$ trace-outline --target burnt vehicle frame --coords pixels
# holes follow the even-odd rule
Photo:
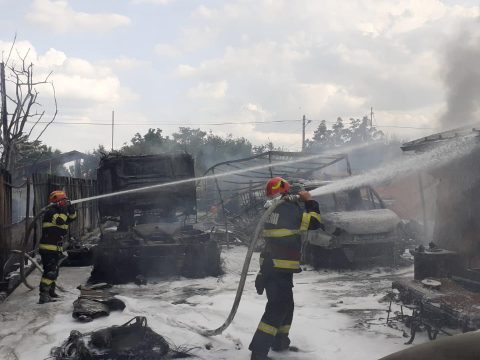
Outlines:
[[[379,265],[394,265],[397,256],[404,249],[398,249],[399,234],[397,229],[400,219],[394,212],[388,209],[380,196],[371,186],[365,185],[353,189],[312,197],[318,202],[322,211],[322,220],[326,230],[310,230],[303,234],[304,246],[304,261],[317,268],[324,267],[342,267],[363,266],[372,264]],[[326,184],[309,183],[304,186],[308,190],[312,190]]]
[[[98,193],[104,194],[153,186],[161,184],[170,184],[167,186],[155,187],[122,195],[99,199],[99,213],[103,220],[117,220],[119,225],[116,230],[103,230],[101,240],[95,250],[92,280],[119,283],[134,281],[142,283],[148,277],[180,275],[191,277],[217,276],[221,274],[220,257],[220,250],[216,242],[210,238],[210,234],[196,228],[197,212],[196,185],[194,169],[194,161],[191,155],[184,153],[172,153],[173,154],[131,156],[114,154],[102,158],[97,173]]]

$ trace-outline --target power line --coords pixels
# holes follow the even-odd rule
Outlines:
[[[293,122],[300,122],[304,119],[292,119],[290,120],[277,120],[234,122],[236,121],[209,123],[177,123],[179,122],[170,123],[115,123],[115,126],[220,126],[231,125],[254,124],[286,123]],[[112,122],[74,122],[56,121],[51,125],[79,125],[102,126],[112,126]],[[440,128],[432,127],[418,127],[412,126],[390,125],[386,125],[376,124],[375,127],[382,128],[396,128],[403,129],[426,130],[437,130]],[[33,121],[26,121],[30,123],[47,124],[49,121],[41,121],[37,122]],[[329,124],[335,124],[337,121],[324,121]],[[309,121],[319,122],[324,120],[310,120]]]
[[[298,119],[296,120],[280,120],[258,121],[234,122],[206,123],[177,123],[179,122],[171,123],[115,123],[115,126],[170,126],[174,125],[179,126],[183,126],[187,125],[192,126],[200,125],[207,126],[220,126],[224,125],[245,124],[261,124],[274,123],[295,122],[299,122],[303,120]],[[56,121],[51,125],[55,124],[68,125],[87,125],[112,126],[111,121],[110,123],[94,122],[68,122]],[[32,121],[26,121],[32,123],[44,124],[49,123],[46,121],[38,121],[40,122]]]

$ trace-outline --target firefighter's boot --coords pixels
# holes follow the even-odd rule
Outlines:
[[[276,336],[274,342],[272,346],[272,350],[278,352],[290,350],[290,340],[287,334],[281,334]]]
[[[41,283],[40,285],[40,289],[39,304],[43,304],[53,302],[55,301],[50,295],[51,284],[49,285],[44,284],[46,283]]]
[[[51,298],[49,294],[45,292],[42,292],[40,293],[39,302],[37,303],[41,304],[50,303],[50,302],[54,302],[55,300]]]
[[[50,284],[49,294],[50,298],[55,299],[60,298],[60,296],[56,293],[55,288],[56,290],[56,286],[54,282],[51,286]]]
[[[252,352],[250,360],[273,360],[265,354],[256,352]]]

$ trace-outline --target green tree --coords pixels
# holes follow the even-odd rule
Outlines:
[[[314,132],[312,139],[307,141],[307,151],[322,151],[345,145],[358,144],[384,139],[385,137],[384,133],[371,124],[367,116],[360,119],[351,118],[348,127],[345,127],[343,119],[339,117],[329,130],[325,120],[323,120]]]
[[[53,156],[61,153],[59,149],[54,149],[50,146],[43,144],[40,140],[28,141],[28,136],[23,136],[16,145],[17,153],[17,157],[15,167],[18,168],[26,166],[33,165],[38,162],[49,158]]]
[[[127,155],[135,155],[156,154],[160,154],[166,152],[171,151],[174,146],[174,142],[168,137],[163,137],[162,130],[158,128],[157,129],[149,128],[146,134],[142,135],[140,133],[136,133],[132,139],[130,144],[126,144],[121,148],[120,153]]]
[[[171,138],[163,136],[161,129],[149,129],[146,134],[142,135],[138,133],[132,138],[130,144],[124,144],[120,152],[126,155],[156,154],[167,153],[178,151],[186,152],[192,155],[195,161],[197,174],[201,174],[214,164],[225,160],[242,158],[252,154],[252,145],[246,138],[235,138],[231,134],[225,137],[218,136],[210,132],[208,133],[198,128],[180,127],[177,132],[173,133]]]

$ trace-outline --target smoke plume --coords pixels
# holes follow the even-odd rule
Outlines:
[[[447,45],[444,60],[444,72],[443,79],[447,89],[446,96],[447,107],[446,111],[440,119],[440,125],[445,128],[451,128],[474,123],[480,122],[480,19],[476,19],[470,23],[464,25],[460,31]]]

